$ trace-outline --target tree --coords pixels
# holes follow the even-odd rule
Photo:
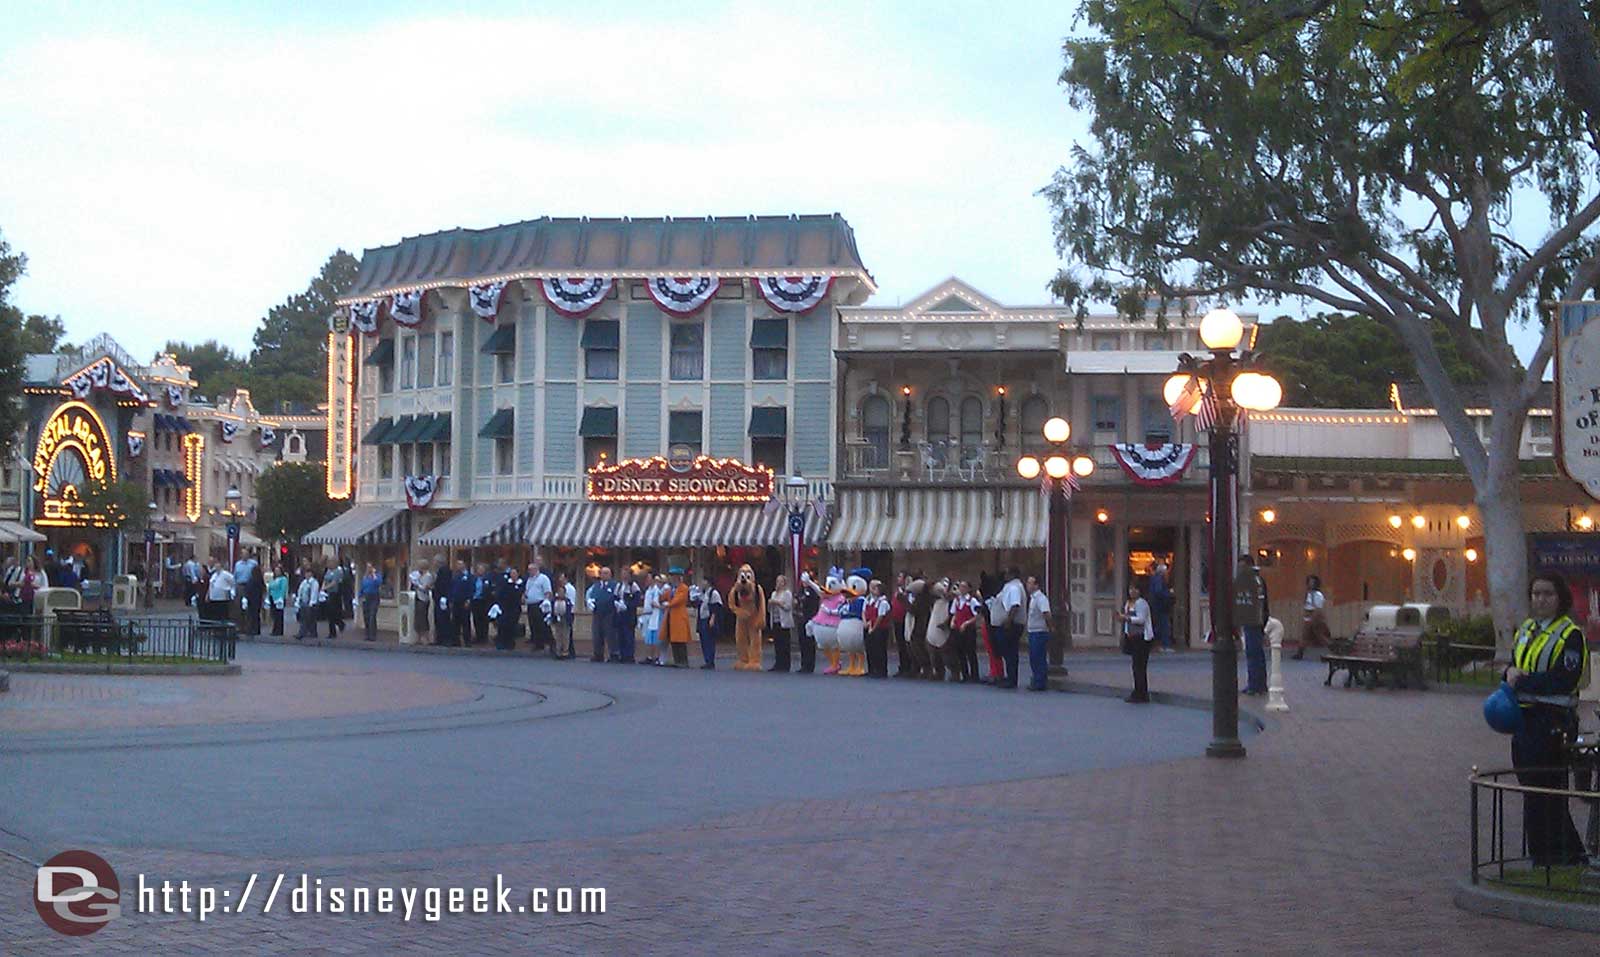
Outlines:
[[[10,288],[26,272],[27,258],[22,254],[13,252],[0,234],[0,455],[8,456],[12,450],[16,436],[27,422],[21,391],[25,379],[27,346],[25,331],[26,321],[21,312],[10,300]]]
[[[51,317],[40,315],[29,315],[24,322],[21,331],[23,349],[30,354],[47,354],[65,351],[71,347],[65,342],[65,326],[59,316]]]
[[[143,484],[126,480],[122,480],[102,486],[90,484],[78,490],[84,512],[104,516],[108,528],[130,533],[140,532],[149,524],[150,512],[149,508],[150,492]]]
[[[253,399],[258,408],[275,411],[282,402],[314,403],[325,399],[328,317],[335,309],[334,302],[356,279],[360,261],[340,248],[333,253],[305,291],[293,295],[269,311],[254,335],[254,347],[250,355],[249,372]]]
[[[245,360],[228,347],[213,339],[196,345],[168,340],[162,352],[175,354],[180,363],[190,367],[190,374],[196,383],[200,394],[212,399],[223,393],[242,387],[248,387],[249,373]]]
[[[262,474],[256,485],[257,510],[256,529],[263,537],[279,534],[296,544],[307,533],[321,526],[348,508],[348,500],[332,500],[327,497],[324,466],[316,463],[298,463],[284,462],[276,465]]]
[[[1093,34],[1068,40],[1061,79],[1073,103],[1093,111],[1092,143],[1079,146],[1045,191],[1056,215],[1057,245],[1072,265],[1051,283],[1055,293],[1079,304],[1154,288],[1164,297],[1296,296],[1385,324],[1405,346],[1461,456],[1483,518],[1492,606],[1503,650],[1525,605],[1527,580],[1516,454],[1526,415],[1552,353],[1550,326],[1525,369],[1507,339],[1508,324],[1542,315],[1541,299],[1580,298],[1600,281],[1600,258],[1589,230],[1600,216],[1595,127],[1556,81],[1552,49],[1532,4],[1442,4],[1421,0],[1350,4],[1224,0],[1179,5],[1163,0],[1087,0],[1079,7]],[[1441,327],[1486,390],[1493,412],[1487,444],[1476,434],[1435,337]],[[1513,215],[1527,207],[1548,214],[1549,226],[1536,234]]]
[[[1390,404],[1389,383],[1415,379],[1414,361],[1402,342],[1388,327],[1367,315],[1324,314],[1300,322],[1284,316],[1262,325],[1254,346],[1284,386],[1284,406],[1316,408],[1384,408]],[[1471,382],[1476,375],[1453,341],[1439,328],[1433,336],[1453,383]]]

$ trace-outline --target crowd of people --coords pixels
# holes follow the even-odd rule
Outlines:
[[[80,588],[86,576],[86,569],[81,557],[69,556],[58,558],[53,550],[46,549],[41,560],[32,554],[23,558],[7,557],[0,572],[0,585],[5,603],[15,609],[32,609],[35,592],[46,588]]]

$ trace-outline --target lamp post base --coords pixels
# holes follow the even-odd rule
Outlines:
[[[1240,741],[1235,739],[1215,739],[1206,747],[1206,756],[1214,758],[1246,758],[1246,750]]]

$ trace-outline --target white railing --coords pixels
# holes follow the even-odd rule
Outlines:
[[[576,476],[544,476],[543,481],[543,491],[542,498],[550,500],[577,500],[582,498],[583,492],[583,484],[582,479]]]

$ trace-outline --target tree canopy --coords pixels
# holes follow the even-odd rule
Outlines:
[[[256,485],[257,510],[255,526],[263,536],[280,533],[291,542],[298,542],[302,536],[324,524],[348,508],[349,500],[330,500],[326,493],[326,477],[324,467],[317,463],[282,462],[263,473]]]
[[[305,291],[293,295],[269,311],[256,331],[248,365],[253,401],[262,410],[277,410],[283,402],[315,403],[324,399],[328,316],[335,310],[334,302],[355,280],[360,261],[340,248],[333,253]]]
[[[197,384],[196,388],[199,394],[213,400],[223,393],[242,387],[249,387],[251,378],[245,359],[215,339],[196,344],[168,340],[162,351],[173,354],[181,364],[189,366],[191,376]]]
[[[25,423],[25,410],[20,396],[25,376],[26,356],[29,350],[30,338],[27,332],[28,321],[10,299],[11,286],[26,272],[27,259],[22,253],[13,253],[4,236],[0,234],[0,455],[7,455],[11,452],[15,437]]]
[[[1260,326],[1255,345],[1268,367],[1284,385],[1284,406],[1308,408],[1383,408],[1389,406],[1389,383],[1416,379],[1414,359],[1396,334],[1387,326],[1369,316],[1323,313],[1299,322],[1286,316]],[[1453,340],[1442,330],[1436,330],[1434,339],[1452,382],[1470,383],[1476,374]]]

